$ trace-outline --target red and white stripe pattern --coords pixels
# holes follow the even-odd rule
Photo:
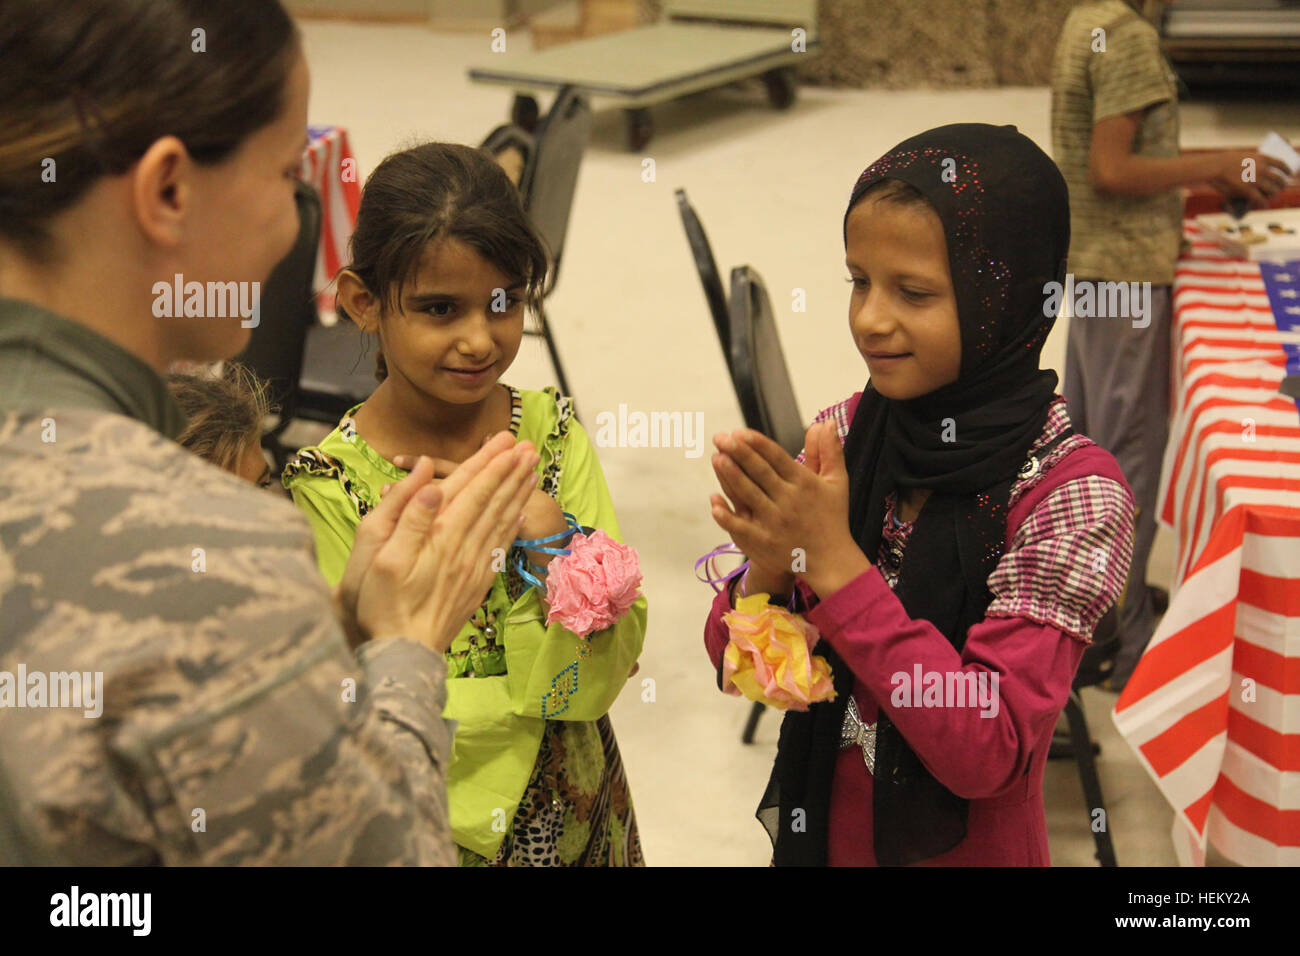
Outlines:
[[[1279,329],[1258,263],[1231,260],[1189,223],[1190,254],[1179,261],[1174,285],[1175,409],[1162,479],[1161,520],[1173,527],[1178,541],[1174,588],[1169,609],[1115,707],[1114,718],[1120,732],[1133,747],[1202,851],[1208,838],[1225,856],[1244,865],[1300,865],[1300,413],[1295,402],[1276,391],[1300,334]]]
[[[323,311],[333,311],[333,294],[325,291],[326,287],[349,260],[348,244],[354,228],[360,201],[360,172],[350,149],[345,128],[334,126],[308,126],[309,144],[303,156],[301,177],[316,189],[321,196],[322,218],[320,249],[313,286],[318,292],[318,306]]]

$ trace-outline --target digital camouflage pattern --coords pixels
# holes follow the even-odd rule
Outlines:
[[[96,409],[0,413],[0,670],[103,672],[103,716],[87,719],[80,708],[0,708],[0,862],[8,864],[455,864],[446,803],[445,773],[451,754],[450,729],[441,716],[445,697],[443,656],[413,641],[393,638],[348,651],[315,561],[308,526],[292,505],[200,460],[138,421]]]

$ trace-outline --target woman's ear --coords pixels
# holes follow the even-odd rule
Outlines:
[[[172,248],[179,245],[185,240],[187,218],[193,216],[193,164],[183,143],[176,136],[165,136],[154,142],[136,164],[129,181],[134,215],[141,229],[151,241]]]
[[[350,269],[344,269],[336,276],[338,304],[347,315],[362,331],[373,333],[378,331],[381,308],[378,299],[371,293],[358,275]]]

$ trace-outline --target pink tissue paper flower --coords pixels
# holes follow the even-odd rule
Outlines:
[[[576,531],[569,545],[570,554],[557,556],[549,563],[546,585],[549,612],[545,624],[557,623],[581,638],[608,628],[627,612],[637,598],[641,576],[637,551],[612,539],[602,531],[596,530],[589,536]]]

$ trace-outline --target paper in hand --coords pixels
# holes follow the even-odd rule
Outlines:
[[[1259,152],[1279,160],[1286,165],[1290,173],[1293,177],[1300,174],[1300,154],[1279,134],[1275,131],[1270,131],[1261,142],[1258,148]]]

